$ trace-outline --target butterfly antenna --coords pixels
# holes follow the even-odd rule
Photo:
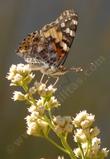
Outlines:
[[[83,70],[83,68],[81,67],[72,67],[68,70],[71,71],[78,72],[82,72]]]

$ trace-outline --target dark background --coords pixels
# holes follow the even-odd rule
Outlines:
[[[55,158],[59,154],[63,155],[63,153],[59,151],[49,143],[41,139],[29,136],[29,138],[25,133],[26,129],[26,125],[24,119],[27,114],[26,106],[24,104],[17,102],[16,103],[11,100],[12,92],[17,89],[9,87],[9,83],[5,77],[8,71],[11,64],[16,64],[24,61],[18,57],[15,53],[15,49],[17,48],[19,42],[29,33],[37,29],[39,29],[44,25],[54,20],[60,13],[66,9],[73,9],[77,11],[79,16],[79,24],[75,40],[67,60],[66,63],[67,66],[78,66],[80,65],[84,67],[84,72],[76,74],[74,73],[70,73],[62,77],[58,85],[57,97],[62,102],[62,106],[58,112],[59,114],[70,115],[76,116],[74,115],[82,110],[86,110],[90,113],[96,114],[96,125],[100,128],[101,132],[102,146],[110,148],[110,68],[110,1],[108,0],[0,0],[0,78],[1,76],[0,85],[0,122],[1,126],[0,133],[0,159],[39,159],[40,157]]]

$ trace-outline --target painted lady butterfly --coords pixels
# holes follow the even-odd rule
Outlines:
[[[40,31],[37,31],[33,32],[30,34],[22,41],[17,50],[17,54],[22,57],[23,57],[26,62],[29,63],[33,70],[39,70],[44,74],[46,74],[50,76],[57,77],[64,74],[67,70],[63,65],[67,57],[71,46],[75,36],[78,22],[78,17],[74,10],[66,10],[53,22],[44,26]]]

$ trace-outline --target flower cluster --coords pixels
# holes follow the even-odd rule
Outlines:
[[[24,82],[26,86],[28,84],[31,82],[35,75],[32,73],[31,74],[31,69],[28,63],[27,65],[21,64],[17,64],[19,65],[12,65],[10,68],[9,72],[7,76],[7,79],[11,81],[11,85],[10,83],[11,87],[12,85],[15,86],[23,86]]]
[[[43,135],[47,135],[48,131],[48,122],[47,122],[45,117],[46,111],[48,114],[48,110],[50,112],[53,108],[58,107],[60,104],[59,103],[53,94],[55,93],[56,89],[51,86],[53,85],[51,85],[46,88],[46,84],[42,83],[37,83],[37,85],[35,85],[36,89],[36,93],[40,96],[40,99],[36,100],[35,101],[34,105],[31,105],[29,109],[28,107],[28,110],[30,114],[31,115],[29,115],[24,119],[26,119],[27,127],[27,133],[30,135],[38,135],[36,136],[41,135],[41,136]]]
[[[37,110],[35,106],[31,106],[28,110],[31,114],[26,117],[25,120],[26,118],[27,128],[27,134],[29,135],[38,136],[42,136],[47,134],[48,132],[48,124],[45,120],[44,117],[40,116],[38,111]]]
[[[101,142],[100,138],[96,137],[99,135],[100,131],[98,128],[93,126],[93,124],[95,120],[95,116],[91,114],[89,114],[85,111],[80,112],[75,118],[74,117],[73,123],[76,128],[74,131],[74,140],[77,144],[78,146],[78,148],[74,149],[74,152],[77,157],[81,158],[83,156],[84,159],[85,157],[91,159],[105,159],[103,158],[107,157],[109,151],[105,148],[101,149]]]
[[[15,101],[26,101],[31,106],[28,108],[28,112],[31,114],[24,119],[26,119],[27,127],[27,134],[37,136],[47,135],[46,134],[48,131],[48,123],[45,118],[44,115],[48,110],[49,112],[54,108],[60,106],[59,102],[57,100],[54,95],[54,94],[57,89],[52,86],[54,85],[51,85],[47,86],[46,83],[42,83],[37,81],[35,82],[34,82],[33,86],[29,87],[30,82],[34,79],[35,75],[32,72],[31,68],[27,65],[21,64],[17,64],[19,65],[12,65],[7,76],[7,79],[11,81],[11,86],[18,86],[22,87],[25,92],[26,93],[19,91],[14,91],[12,99]],[[38,99],[36,99],[32,96],[35,95],[41,97]]]
[[[25,94],[21,93],[23,92],[18,91],[14,91],[13,94],[12,100],[13,99],[15,101],[20,100],[18,101],[22,101],[25,100],[25,96],[26,98]]]
[[[94,127],[95,116],[91,114],[88,114],[87,111],[83,111],[78,114],[77,114],[75,118],[73,118],[70,116],[64,116],[56,115],[56,116],[52,114],[53,109],[57,108],[61,105],[60,104],[54,95],[57,89],[55,88],[55,84],[48,85],[48,79],[44,82],[44,74],[41,78],[40,81],[37,81],[29,65],[19,64],[17,65],[12,65],[7,75],[7,79],[11,81],[11,86],[17,86],[21,87],[24,91],[14,91],[12,99],[15,101],[23,101],[27,104],[29,105],[28,110],[28,114],[25,118],[27,126],[27,134],[30,135],[43,137],[45,138],[62,151],[69,155],[70,159],[103,159],[107,157],[109,151],[105,148],[101,148],[101,142],[100,138],[98,138],[100,131],[95,125]],[[71,148],[68,142],[68,135],[74,133],[73,137],[75,144],[76,142],[77,147],[73,149],[74,148]],[[56,135],[61,142],[61,144],[58,144],[51,136],[51,132],[56,134]],[[58,157],[58,159],[64,159],[64,157]]]
[[[66,116],[62,117],[59,115],[60,116],[55,116],[53,119],[53,120],[55,127],[54,128],[56,133],[59,134],[71,133],[73,129],[72,118],[70,116]]]

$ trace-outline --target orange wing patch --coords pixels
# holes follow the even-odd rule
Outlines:
[[[62,41],[63,36],[62,33],[63,32],[58,32],[57,29],[57,27],[52,27],[54,28],[51,28],[48,30],[44,32],[43,33],[43,34],[45,38],[52,37],[54,39],[55,39],[56,44],[57,43],[61,41]]]
[[[55,52],[57,55],[57,63],[62,59],[63,59],[64,55],[65,57],[65,52],[64,54],[62,48],[56,46],[54,42],[52,42],[52,46],[55,51]]]

